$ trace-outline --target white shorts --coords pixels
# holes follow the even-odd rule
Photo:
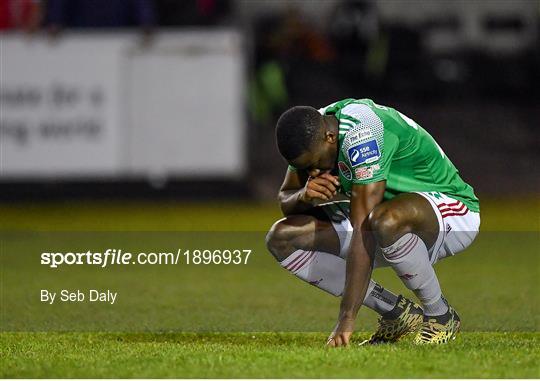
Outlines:
[[[466,249],[474,240],[478,234],[480,223],[480,214],[469,210],[465,204],[442,193],[436,192],[420,192],[415,192],[425,198],[430,202],[439,222],[439,234],[435,243],[429,251],[431,262],[434,263],[443,258],[454,255]]]
[[[479,213],[471,211],[460,201],[452,198],[442,193],[438,192],[434,196],[432,192],[414,192],[427,199],[430,203],[437,217],[439,225],[439,234],[434,244],[428,251],[431,263],[434,264],[439,260],[462,251],[470,245],[478,234],[480,222],[480,217]],[[352,226],[349,219],[349,201],[337,201],[328,203],[321,205],[323,209],[330,219],[334,228],[338,235],[340,243],[340,257],[345,258],[348,252],[348,248],[352,237]],[[379,249],[376,251],[374,267],[384,267],[389,266]]]

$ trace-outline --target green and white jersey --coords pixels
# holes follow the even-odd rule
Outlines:
[[[408,192],[441,192],[464,203],[471,211],[479,212],[479,202],[472,187],[463,181],[458,171],[430,134],[414,121],[393,108],[379,105],[368,99],[345,99],[318,110],[324,115],[333,115],[339,120],[338,159],[338,166],[342,192],[350,197],[352,184],[366,184],[386,180],[385,199],[390,199],[401,193]]]

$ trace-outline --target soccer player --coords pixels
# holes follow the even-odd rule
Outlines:
[[[460,327],[460,318],[444,297],[433,266],[440,259],[456,254],[469,246],[477,235],[480,223],[479,202],[471,186],[463,181],[456,168],[431,136],[414,121],[393,108],[379,105],[368,99],[345,99],[318,110],[307,106],[292,107],[278,119],[276,131],[278,149],[289,164],[279,195],[280,206],[285,217],[274,224],[267,235],[267,247],[283,267],[301,279],[336,296],[342,296],[337,325],[327,341],[329,346],[348,345],[359,308],[363,304],[380,314],[378,329],[366,342],[373,344],[395,341],[410,332],[418,332],[414,340],[416,344],[444,343],[455,337]],[[370,279],[373,267],[391,266],[407,288],[415,293],[421,305],[393,293]]]

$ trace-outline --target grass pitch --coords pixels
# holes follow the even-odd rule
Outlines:
[[[453,344],[432,348],[416,347],[407,340],[398,344],[373,347],[352,347],[334,350],[323,348],[324,334],[271,333],[246,334],[94,334],[84,333],[60,334],[38,333],[3,334],[2,355],[4,364],[2,371],[3,377],[30,377],[155,378],[181,377],[190,378],[258,378],[262,377],[289,378],[330,378],[459,377],[481,378],[486,377],[538,377],[538,333],[463,333]]]
[[[120,307],[125,316],[153,316],[162,324],[160,332],[4,332],[33,311],[25,295],[26,286],[11,287],[25,277],[23,263],[4,259],[5,253],[14,249],[17,253],[43,250],[32,240],[2,242],[2,327],[0,351],[1,377],[180,377],[238,377],[362,378],[367,377],[509,377],[540,378],[540,350],[538,280],[540,275],[538,199],[516,201],[484,200],[482,207],[482,234],[471,248],[455,257],[441,261],[436,268],[445,294],[461,315],[464,331],[449,345],[434,347],[415,347],[410,336],[398,344],[373,347],[360,347],[353,344],[349,348],[333,350],[324,348],[324,342],[334,323],[339,300],[299,281],[285,272],[265,253],[261,242],[253,243],[256,253],[249,267],[232,269],[221,267],[183,267],[181,274],[170,268],[136,269],[114,273],[120,283],[131,281],[134,272],[138,279],[155,278],[172,290],[159,298],[139,296],[149,287],[132,282],[129,286],[142,301],[134,307]],[[243,231],[264,232],[280,214],[274,205],[239,204],[105,203],[100,202],[5,206],[0,208],[2,231],[202,231]],[[362,308],[357,326],[356,343],[367,337],[376,324],[375,314]],[[390,269],[379,269],[374,274],[375,279],[390,289],[409,295]],[[70,268],[53,274],[52,278],[74,276]],[[76,281],[83,282],[93,274],[76,273]],[[90,310],[86,315],[89,320],[101,316]],[[59,323],[71,316],[61,313],[56,316]],[[44,324],[35,316],[28,323]],[[191,333],[177,327],[192,327]],[[11,304],[14,295],[21,303]]]

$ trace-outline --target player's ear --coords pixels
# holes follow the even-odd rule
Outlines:
[[[328,131],[326,131],[325,134],[325,140],[329,143],[334,144],[337,140],[337,136],[334,132]]]

